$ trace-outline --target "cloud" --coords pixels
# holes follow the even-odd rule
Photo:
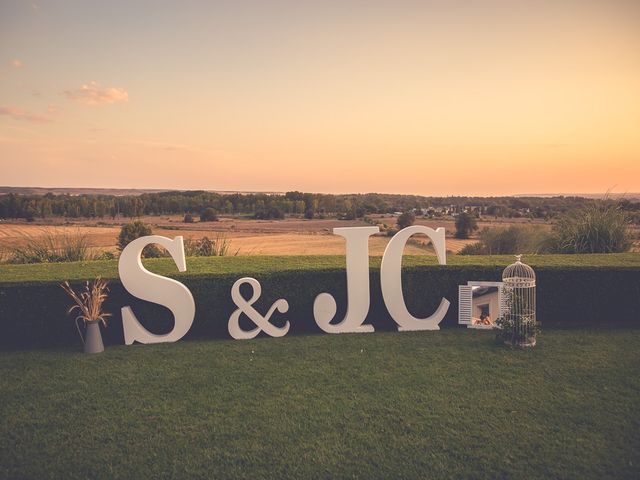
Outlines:
[[[53,121],[50,117],[30,113],[15,107],[4,107],[0,106],[0,116],[3,115],[8,116],[13,119],[35,123],[49,123]]]
[[[11,63],[12,67],[17,68],[22,68],[24,64],[23,63],[20,59],[13,59]]]
[[[209,150],[197,147],[190,145],[174,143],[157,142],[137,140],[130,143],[137,145],[143,146],[149,148],[162,150],[172,152],[184,152],[196,154],[201,153],[210,153]]]
[[[67,98],[89,106],[96,106],[124,102],[128,102],[128,93],[124,88],[110,87],[102,87],[98,82],[92,81],[88,84],[84,84],[79,89],[63,91],[63,93]]]

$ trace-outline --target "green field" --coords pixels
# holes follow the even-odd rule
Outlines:
[[[187,259],[187,274],[191,276],[214,273],[226,274],[233,273],[257,274],[284,271],[301,271],[319,269],[344,269],[346,264],[344,256],[245,256],[243,257],[193,257]],[[99,275],[105,278],[113,279],[118,277],[116,260],[99,261],[41,264],[13,265],[0,265],[0,283],[77,280],[94,278]],[[560,268],[583,267],[619,267],[640,268],[640,253],[624,253],[619,254],[534,255],[525,256],[524,261],[534,267],[556,267]],[[514,255],[476,256],[449,255],[447,261],[447,265],[492,266],[505,267],[514,262]],[[145,259],[145,264],[156,273],[180,276],[171,258]],[[405,256],[403,266],[437,265],[435,256],[424,256]],[[371,268],[379,268],[382,257],[370,257]]]
[[[248,341],[184,341],[174,344],[108,348],[103,354],[88,356],[75,349],[0,353],[0,478],[385,478],[640,478],[640,329],[594,330],[545,330],[535,350],[514,350],[495,345],[492,332],[459,330],[434,332],[299,336]]]

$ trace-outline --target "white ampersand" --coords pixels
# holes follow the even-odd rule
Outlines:
[[[290,325],[288,320],[283,327],[278,327],[270,323],[269,320],[276,309],[281,313],[287,312],[289,308],[288,302],[284,299],[277,300],[270,308],[265,316],[260,315],[251,305],[256,302],[261,295],[261,285],[255,278],[245,277],[236,281],[232,287],[231,291],[232,299],[238,308],[232,314],[229,319],[228,326],[229,334],[236,340],[251,339],[257,336],[261,330],[273,337],[281,337],[287,334]],[[243,330],[238,323],[242,312],[257,326],[251,330]],[[248,301],[240,294],[240,286],[245,283],[251,285],[253,292],[251,297]]]

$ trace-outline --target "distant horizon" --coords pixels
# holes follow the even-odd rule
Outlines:
[[[137,188],[105,187],[33,186],[24,186],[0,185],[0,194],[8,194],[7,190],[41,190],[43,195],[48,191],[81,191],[128,192],[152,193],[167,192],[203,191],[220,194],[251,194],[282,195],[292,191],[298,191],[304,193],[335,195],[362,195],[369,194],[392,195],[400,195],[444,198],[449,197],[476,197],[481,198],[504,197],[555,197],[562,196],[566,197],[603,198],[608,197],[617,199],[626,197],[640,200],[640,192],[572,192],[554,192],[502,194],[498,195],[453,193],[449,194],[429,194],[408,192],[358,191],[335,192],[317,191],[310,191],[298,189],[290,189],[281,191],[236,189],[228,190],[205,188],[192,188],[188,189],[172,188]],[[135,193],[122,193],[126,195]]]

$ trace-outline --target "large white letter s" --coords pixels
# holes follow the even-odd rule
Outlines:
[[[177,236],[172,240],[165,237],[153,235],[138,238],[127,245],[123,250],[120,256],[118,267],[120,279],[125,289],[135,297],[165,306],[172,312],[175,322],[173,330],[165,335],[152,334],[142,326],[129,306],[121,308],[125,344],[130,345],[135,341],[145,344],[177,341],[187,333],[193,322],[195,314],[195,303],[192,295],[185,285],[175,280],[155,274],[145,269],[141,260],[142,249],[150,244],[158,244],[166,248],[175,262],[180,272],[186,271],[186,262],[182,236]]]

